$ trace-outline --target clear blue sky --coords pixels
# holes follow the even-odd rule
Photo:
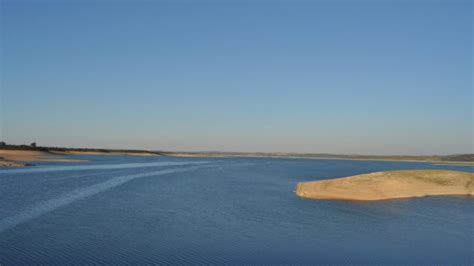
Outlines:
[[[1,140],[18,144],[37,141],[39,145],[177,150],[268,151],[379,154],[441,154],[473,152],[473,104],[472,65],[473,1],[390,0],[372,1],[125,1],[85,1],[2,0],[2,35]]]

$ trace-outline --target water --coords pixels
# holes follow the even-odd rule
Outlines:
[[[447,169],[473,172],[473,168],[456,166],[435,166],[423,163],[279,159],[215,159],[75,156],[92,160],[86,164],[41,164],[31,168],[0,171],[0,265],[27,264],[284,264],[384,264],[473,265],[474,199],[467,197],[434,197],[377,202],[313,201],[296,198],[293,191],[297,182],[331,178],[378,171],[406,169]]]

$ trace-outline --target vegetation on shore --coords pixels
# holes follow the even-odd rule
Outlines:
[[[367,201],[430,196],[443,195],[459,195],[474,196],[474,173],[442,170],[410,170],[408,171],[397,171],[379,172],[334,179],[300,183],[297,185],[296,192],[297,196],[310,199],[345,200],[358,200]]]

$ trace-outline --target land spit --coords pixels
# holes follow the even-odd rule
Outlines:
[[[379,172],[334,179],[300,183],[297,185],[296,192],[297,196],[310,199],[343,200],[358,200],[363,201],[382,200],[404,198],[447,195],[459,195],[474,196],[474,173],[442,170],[410,170],[408,171],[397,171]]]

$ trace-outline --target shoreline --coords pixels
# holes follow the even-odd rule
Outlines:
[[[51,153],[59,155],[87,155],[108,156],[158,156],[162,156],[155,153],[145,151],[143,152],[124,152],[108,151],[104,152],[98,151],[76,151],[72,150],[74,151],[50,151]]]
[[[444,161],[440,160],[418,159],[408,159],[386,158],[377,158],[377,156],[369,157],[365,158],[361,158],[353,157],[355,158],[341,157],[329,157],[307,156],[289,156],[267,155],[247,155],[243,154],[241,155],[237,155],[213,154],[204,154],[198,153],[194,154],[190,153],[179,153],[165,152],[164,156],[176,157],[181,158],[264,158],[287,159],[296,159],[319,160],[336,160],[359,161],[373,161],[396,162],[411,162],[426,163],[430,163],[434,165],[443,165],[466,166],[474,166],[474,161]]]
[[[64,158],[64,156],[71,155],[117,156],[164,156],[182,158],[262,158],[285,159],[324,160],[370,161],[397,162],[429,163],[435,165],[458,166],[474,167],[474,154],[465,154],[441,156],[414,156],[358,155],[318,154],[274,153],[262,153],[254,152],[250,153],[238,152],[175,152],[140,150],[118,149],[69,148],[59,147],[35,147],[23,145],[6,145],[0,147],[0,168],[13,167],[24,167],[29,165],[22,165],[22,162],[85,162],[85,160]],[[31,155],[19,156],[14,156],[29,153]]]
[[[84,162],[88,162],[85,160],[64,158],[64,156],[52,153],[45,151],[39,151],[17,150],[0,150],[0,168],[18,168],[22,167],[31,166],[30,162],[56,162],[65,163]]]
[[[43,148],[43,147],[31,149],[24,147],[21,149],[16,149],[12,148],[4,149],[0,148],[0,169],[17,168],[32,166],[31,162],[45,162],[68,163],[85,163],[89,160],[79,159],[74,159],[66,158],[67,155],[85,155],[108,156],[162,156],[156,153],[144,151],[134,151],[120,150],[116,151],[110,150],[85,150],[63,149],[54,149]]]

